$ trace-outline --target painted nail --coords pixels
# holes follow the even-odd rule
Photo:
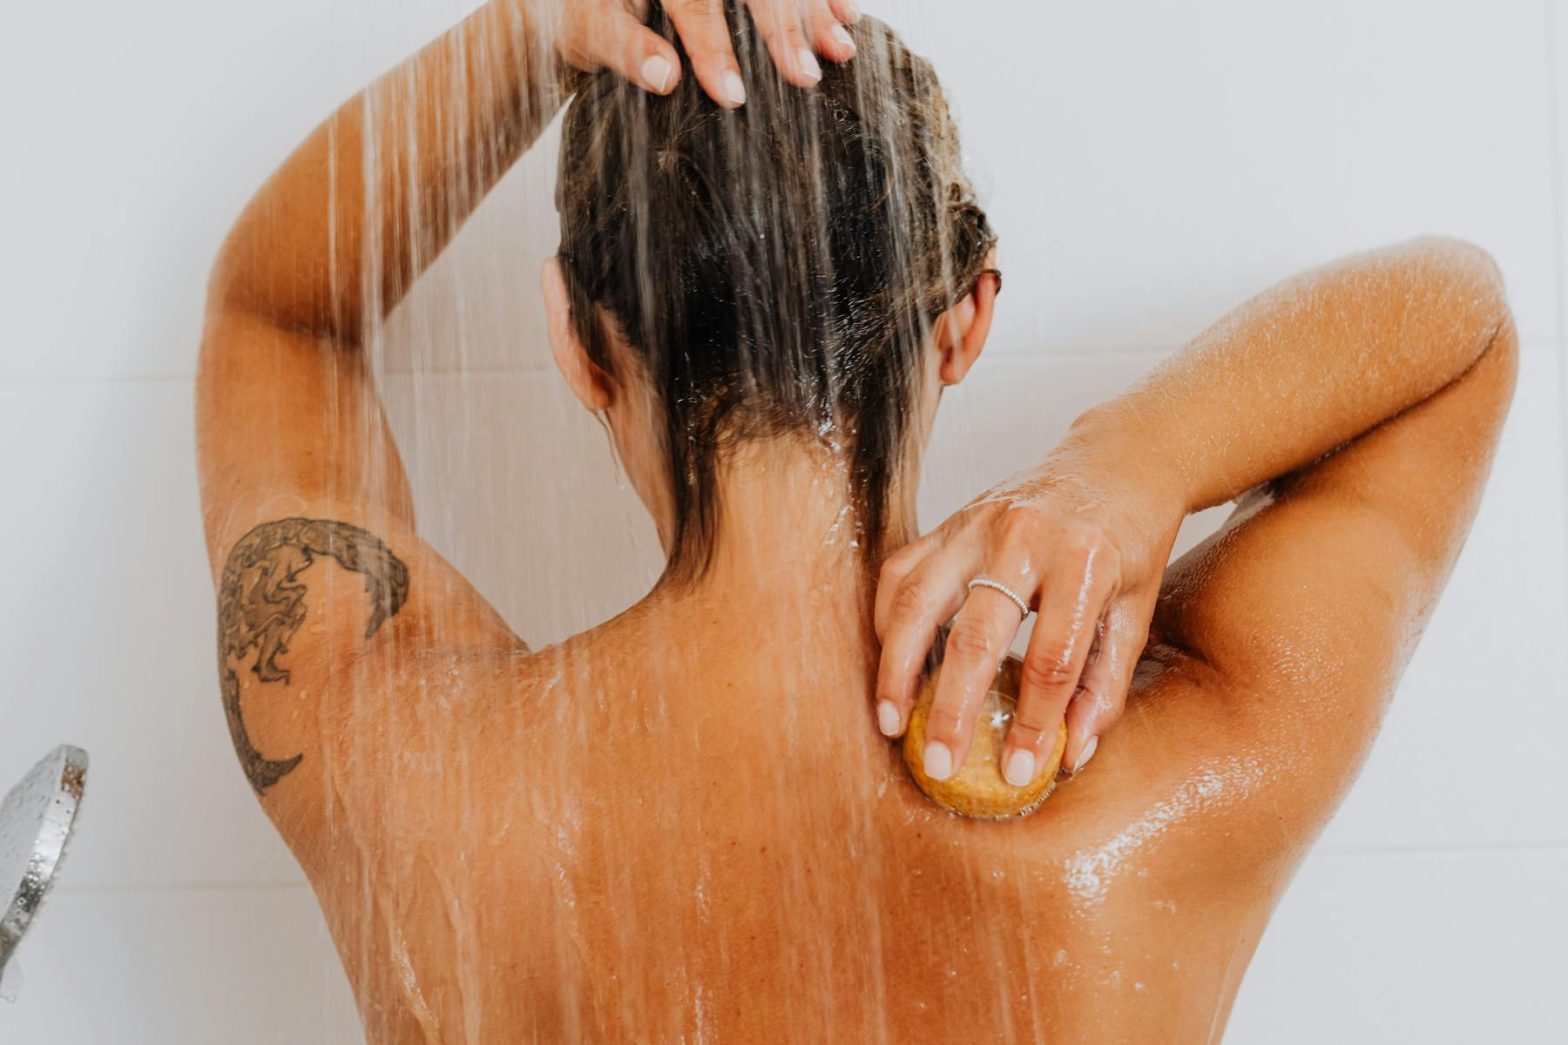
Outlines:
[[[667,89],[671,72],[671,65],[667,59],[659,55],[654,55],[645,60],[641,68],[641,75],[645,86],[649,89],[661,94]]]
[[[1004,765],[1004,778],[1011,786],[1019,788],[1028,786],[1033,780],[1035,774],[1036,760],[1032,752],[1022,749],[1016,749],[1007,756]]]
[[[861,13],[857,5],[851,0],[846,0],[842,6],[843,12],[847,21],[851,24],[857,23],[861,17]]]
[[[836,24],[830,31],[830,35],[836,43],[853,51],[856,49],[853,38],[849,32],[841,25]]]
[[[1091,738],[1082,750],[1072,770],[1074,775],[1081,771],[1094,755],[1097,749],[1098,743],[1098,737],[1096,736]]]
[[[743,105],[746,100],[746,92],[739,74],[733,71],[725,72],[722,81],[722,88],[727,99],[735,105]]]
[[[822,74],[821,67],[812,51],[806,48],[801,48],[797,56],[803,74],[814,83],[820,81]]]
[[[927,776],[936,781],[944,781],[953,774],[952,755],[947,745],[934,741],[927,743],[923,751],[923,767]]]
[[[877,706],[877,714],[879,731],[886,736],[892,737],[897,735],[901,724],[901,715],[896,705],[887,700],[880,700]]]

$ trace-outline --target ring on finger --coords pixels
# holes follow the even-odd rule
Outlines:
[[[1015,604],[1021,613],[1023,618],[1027,618],[1031,612],[1027,600],[1014,589],[1000,581],[984,576],[976,576],[968,582],[967,588],[971,590],[978,586],[992,589],[1002,594]]]

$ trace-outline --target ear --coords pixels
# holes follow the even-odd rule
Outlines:
[[[936,348],[940,355],[938,372],[943,385],[955,385],[963,379],[980,354],[988,336],[994,314],[995,302],[1000,283],[995,271],[986,271],[980,275],[973,290],[939,317],[934,331]],[[996,250],[993,245],[983,263],[983,269],[992,270],[996,269]]]
[[[572,319],[570,299],[558,260],[553,257],[546,260],[541,272],[541,288],[546,308],[548,335],[555,362],[571,389],[591,413],[607,409],[614,402],[616,386],[611,376],[594,363],[577,335]]]

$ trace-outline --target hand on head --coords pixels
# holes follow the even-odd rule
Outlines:
[[[565,62],[587,73],[609,68],[654,94],[668,94],[679,81],[683,68],[674,45],[644,25],[649,6],[646,0],[564,0],[556,46]],[[853,0],[744,0],[782,76],[799,87],[811,87],[822,79],[818,55],[838,63],[855,56],[855,43],[844,26],[856,24],[860,17]],[[705,92],[717,103],[730,109],[744,104],[746,93],[742,72],[734,54],[722,0],[665,0],[664,7],[689,57],[692,69]]]

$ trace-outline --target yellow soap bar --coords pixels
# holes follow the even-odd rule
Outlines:
[[[1067,733],[1065,723],[1060,726],[1054,747],[1045,765],[1030,786],[1016,789],[1003,778],[1001,760],[1005,735],[1012,719],[1019,687],[1021,661],[1009,655],[992,684],[977,715],[971,746],[963,765],[945,781],[936,781],[925,774],[923,767],[926,719],[934,700],[939,670],[931,673],[924,680],[903,741],[902,753],[907,767],[918,787],[938,804],[955,813],[971,818],[1000,819],[1026,815],[1039,806],[1052,791],[1065,749]]]

